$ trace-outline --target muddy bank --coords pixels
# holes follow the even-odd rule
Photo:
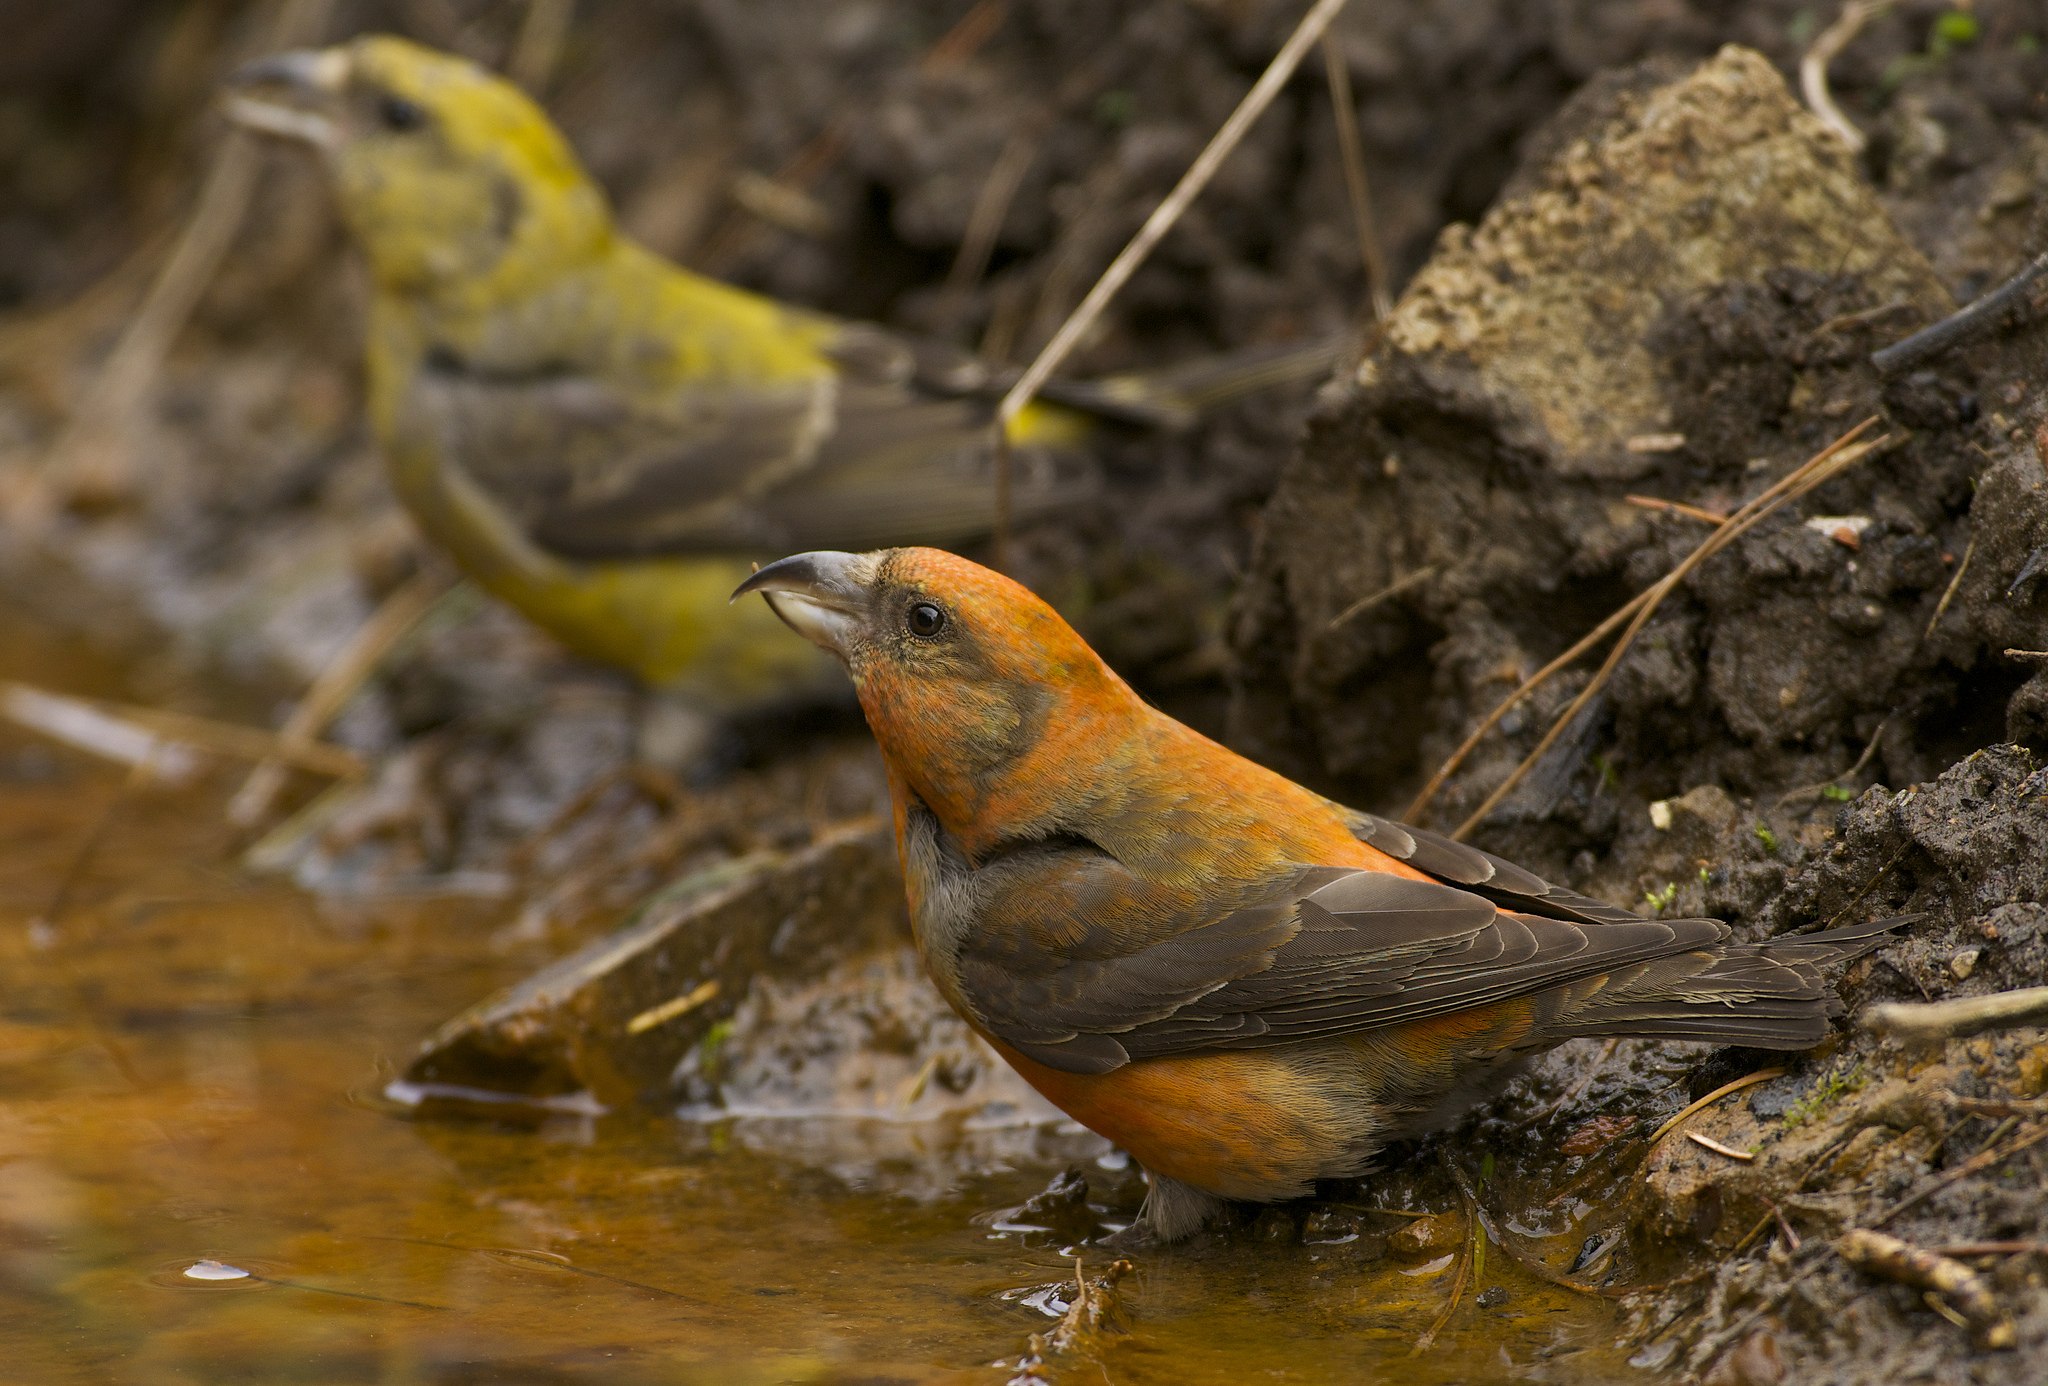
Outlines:
[[[1731,51],[1686,80],[1653,66],[1594,83],[1543,137],[1550,154],[1526,167],[1477,229],[1452,232],[1405,296],[1345,400],[1319,414],[1266,515],[1267,540],[1234,622],[1242,681],[1233,726],[1242,741],[1371,801],[1413,788],[1519,680],[1684,557],[1705,535],[1699,515],[1655,507],[1660,499],[1725,514],[1866,417],[1886,435],[1880,450],[1796,508],[1764,522],[1662,606],[1584,719],[1492,819],[1495,843],[1556,861],[1609,838],[1650,803],[1703,783],[1768,796],[1839,775],[1884,733],[1858,772],[1896,784],[1926,780],[1961,754],[2000,736],[2039,736],[2037,668],[2003,651],[2048,613],[2026,564],[2042,543],[2027,352],[1995,348],[1898,379],[1880,380],[1867,353],[1951,306],[1933,269],[1896,229],[1848,156],[1758,57]],[[1482,745],[1429,811],[1455,824],[1517,763],[1591,675],[1590,667],[1557,678]],[[1699,185],[1729,190],[1702,204]]]

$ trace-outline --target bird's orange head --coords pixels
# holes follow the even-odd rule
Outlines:
[[[840,657],[855,682],[862,707],[892,770],[971,850],[985,834],[1026,823],[1051,831],[1076,806],[1061,801],[1101,774],[1104,756],[1113,756],[1156,716],[1051,607],[1017,582],[958,556],[926,547],[866,553],[814,552],[783,559],[756,572],[734,595],[760,592],[791,628]]]
[[[542,109],[517,86],[463,58],[386,35],[367,35],[331,48],[282,52],[246,65],[231,78],[225,114],[241,125],[310,145],[322,154],[345,219],[369,259],[379,287],[396,295],[515,292],[606,247],[613,231],[606,199]]]

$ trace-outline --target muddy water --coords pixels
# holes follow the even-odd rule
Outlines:
[[[229,865],[220,809],[234,779],[221,773],[178,788],[124,789],[123,773],[0,727],[0,1358],[4,1380],[65,1383],[1002,1381],[1064,1303],[1074,1262],[1041,1236],[995,1230],[986,1215],[1042,1188],[1058,1157],[947,1161],[945,1148],[923,1151],[917,1181],[834,1176],[782,1138],[651,1117],[563,1115],[528,1125],[411,1121],[378,1095],[421,1035],[446,1015],[543,960],[506,930],[504,903],[419,899],[336,905],[242,876]],[[1132,1330],[1044,1367],[1052,1382],[1603,1380],[1622,1375],[1605,1304],[1552,1291],[1493,1257],[1479,1279],[1489,1307],[1465,1301],[1432,1351],[1410,1355],[1450,1288],[1449,1260],[1417,1267],[1247,1234],[1217,1247],[1142,1257],[1124,1296]],[[17,623],[0,621],[0,675],[81,692],[136,695],[117,669]]]

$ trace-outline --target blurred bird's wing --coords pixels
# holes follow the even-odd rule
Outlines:
[[[571,559],[614,559],[663,554],[956,543],[988,532],[994,512],[990,386],[967,362],[913,351],[885,333],[848,331],[815,374],[783,379],[710,379],[656,389],[567,363],[514,373],[479,368],[444,350],[429,354],[411,384],[407,409],[435,440],[437,454],[460,468],[541,548]],[[1013,513],[1026,518],[1087,493],[1085,472],[1047,450],[1022,446],[1015,459]]]
[[[1381,872],[1328,868],[1304,869],[1220,914],[1123,951],[1113,909],[1120,864],[1085,849],[1064,849],[1068,861],[1035,860],[1033,888],[1019,894],[1021,920],[1009,928],[993,919],[974,931],[957,960],[962,989],[994,1035],[1040,1063],[1072,1072],[1104,1072],[1134,1060],[1196,1050],[1271,1046],[1382,1029],[1526,997],[1668,959],[1685,958],[1682,971],[1706,971],[1729,931],[1714,920],[1640,920],[1596,925],[1504,911],[1468,889]],[[1811,1003],[1817,978],[1767,966],[1750,989]],[[1071,918],[1049,907],[1064,898],[1089,912]]]

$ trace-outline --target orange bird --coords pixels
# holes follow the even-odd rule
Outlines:
[[[1242,757],[1145,704],[1048,605],[1014,581],[943,551],[911,547],[865,554],[814,551],[758,570],[734,594],[760,592],[788,625],[844,662],[886,760],[916,947],[946,1001],[1046,1098],[1138,1159],[1150,1182],[1136,1232],[1169,1241],[1201,1227],[1229,1200],[1271,1201],[1309,1193],[1315,1180],[1360,1174],[1383,1144],[1442,1126],[1524,1055],[1581,1036],[1637,1036],[1799,1050],[1818,1044],[1841,1005],[1819,969],[1874,949],[1894,920],[1745,945],[1716,919],[1648,919],[1565,890],[1487,852],[1340,805]]]

